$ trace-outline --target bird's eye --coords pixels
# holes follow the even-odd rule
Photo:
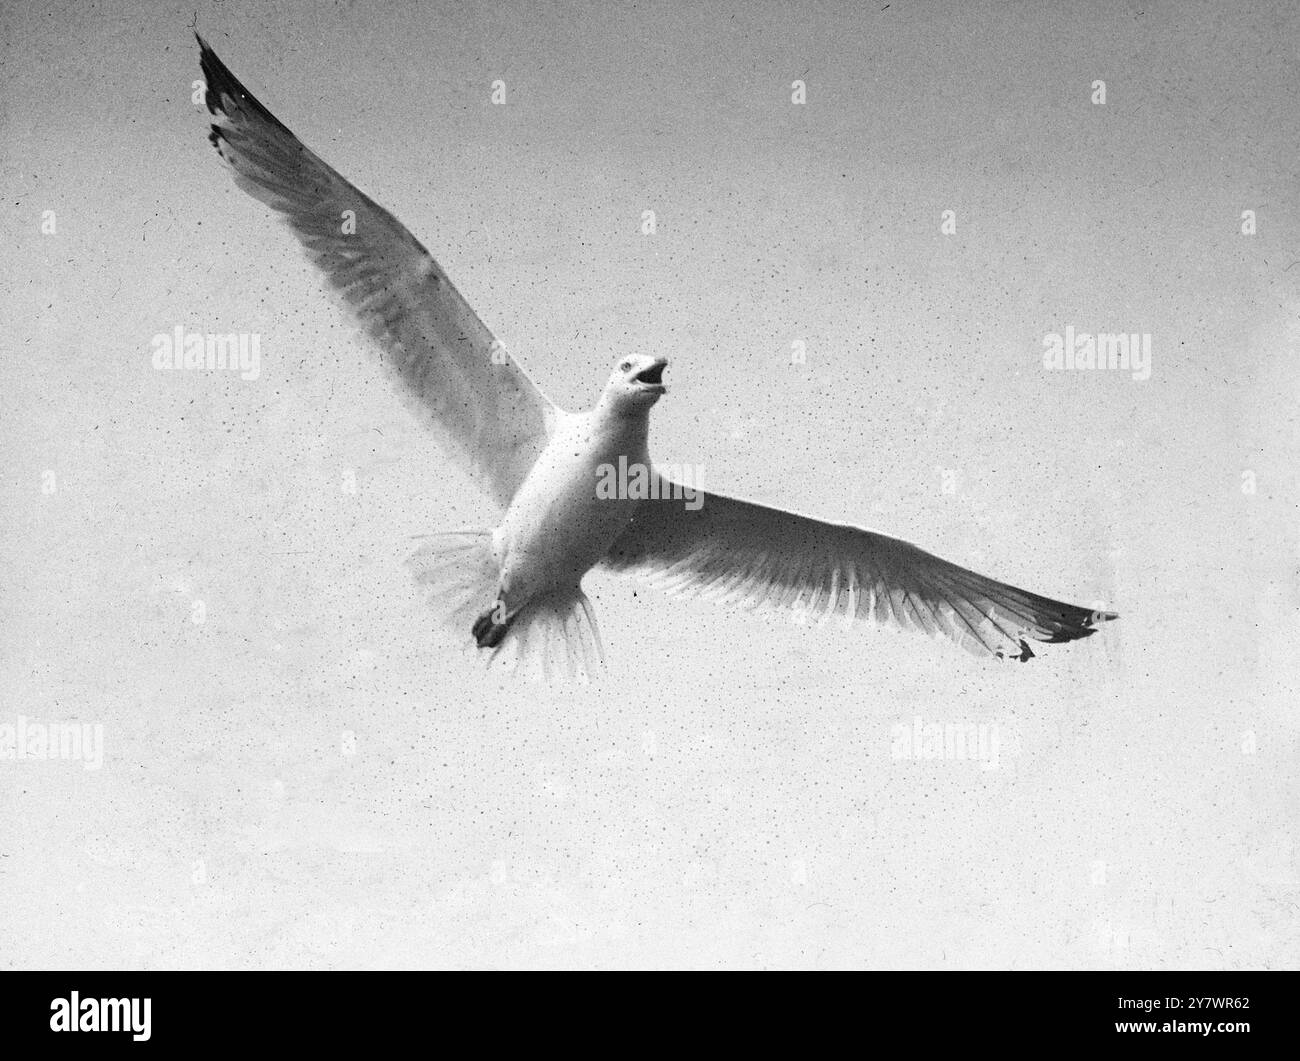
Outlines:
[[[621,371],[629,371],[632,366],[630,361],[625,361],[619,366]]]

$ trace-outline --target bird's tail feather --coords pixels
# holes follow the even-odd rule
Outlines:
[[[467,635],[476,617],[495,601],[500,574],[500,564],[495,552],[492,532],[488,530],[468,530],[430,534],[407,562],[418,584],[425,588],[439,618],[449,627]]]
[[[408,561],[417,582],[426,589],[438,615],[468,649],[476,649],[488,665],[503,667],[529,678],[548,681],[566,678],[585,682],[598,676],[604,665],[603,648],[591,603],[579,587],[558,589],[529,601],[513,613],[507,612],[497,598],[501,570],[491,530],[476,530],[431,534]]]
[[[580,587],[552,591],[529,602],[508,620],[504,636],[492,651],[489,663],[504,665],[533,680],[550,681],[564,679],[586,682],[598,677],[604,665],[603,649],[593,608]]]

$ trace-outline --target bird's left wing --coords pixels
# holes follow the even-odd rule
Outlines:
[[[644,574],[665,588],[681,595],[715,597],[725,602],[782,607],[809,617],[834,614],[946,635],[975,654],[1027,660],[1033,656],[1027,641],[1062,642],[1092,635],[1096,623],[1116,616],[1052,600],[986,577],[935,556],[908,542],[854,526],[829,522],[743,500],[687,489],[655,474],[650,499],[642,501],[632,521],[604,559],[605,568]]]
[[[555,422],[556,408],[502,348],[428,252],[396,218],[357,189],[311,151],[247,91],[200,36],[207,109],[218,118],[209,137],[243,189],[281,214],[338,294],[379,345],[384,366],[402,384],[422,420],[432,428],[452,458],[505,509],[543,448]]]

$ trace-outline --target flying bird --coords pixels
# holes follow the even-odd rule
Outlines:
[[[843,616],[945,635],[975,654],[1026,661],[1033,656],[1029,641],[1063,643],[1088,636],[1115,614],[1056,601],[970,571],[896,537],[689,487],[655,469],[648,451],[649,413],[665,392],[666,359],[632,355],[619,360],[593,409],[573,414],[553,404],[475,314],[431,255],[401,223],[317,156],[247,90],[199,36],[206,107],[215,118],[209,138],[241,188],[280,214],[332,288],[374,341],[381,363],[448,455],[496,504],[502,516],[497,527],[429,535],[408,563],[445,620],[488,659],[526,660],[546,674],[591,675],[604,661],[595,615],[580,582],[591,568],[642,575],[675,593],[790,610],[800,617]],[[600,489],[611,467],[641,469],[643,491]]]

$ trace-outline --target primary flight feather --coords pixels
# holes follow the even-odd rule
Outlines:
[[[1026,660],[1033,656],[1029,641],[1064,642],[1088,636],[1115,615],[1056,601],[977,574],[903,541],[869,530],[688,488],[654,472],[648,450],[649,411],[663,394],[664,358],[628,357],[618,363],[594,409],[574,414],[555,407],[491,334],[425,248],[400,222],[322,161],[245,89],[200,36],[200,60],[213,124],[209,139],[230,167],[239,186],[283,216],[329,284],[376,342],[382,363],[451,457],[498,505],[503,514],[497,528],[431,535],[410,563],[447,618],[493,660],[510,655],[535,662],[546,673],[589,674],[602,660],[599,634],[580,580],[593,567],[645,575],[673,592],[789,609],[806,616],[839,615],[943,634],[975,653]],[[622,466],[649,470],[649,490],[615,497],[597,487],[605,470]]]

